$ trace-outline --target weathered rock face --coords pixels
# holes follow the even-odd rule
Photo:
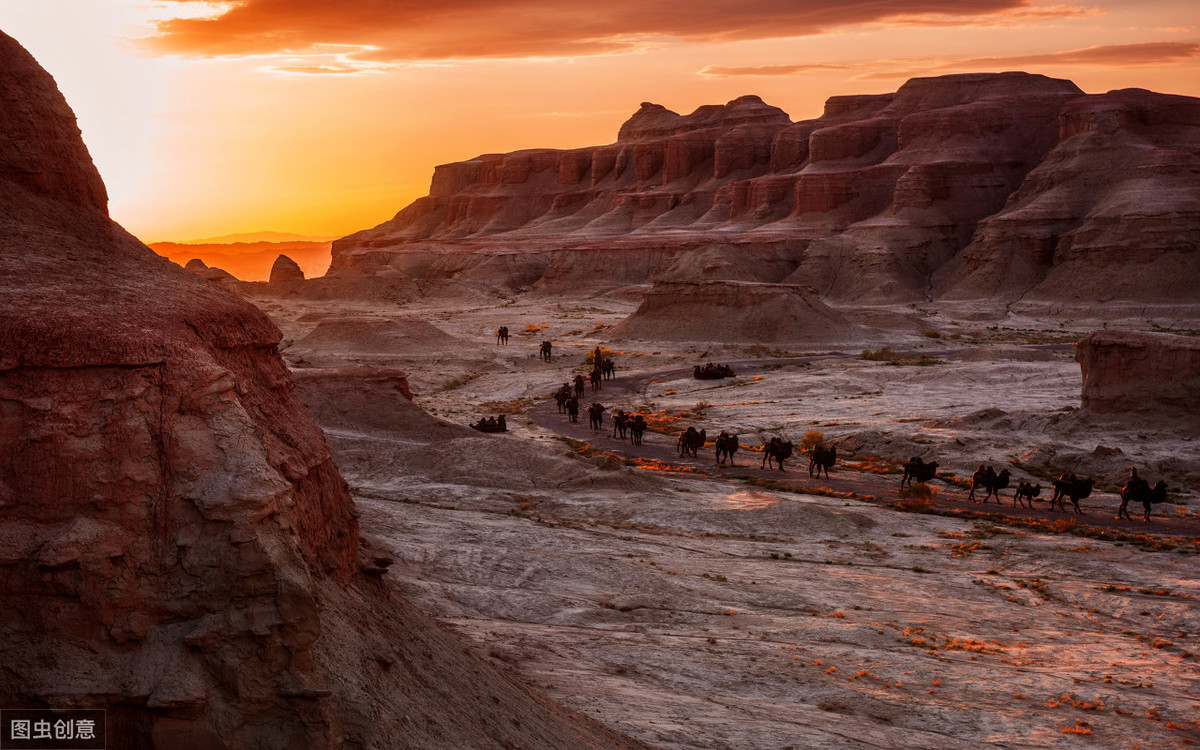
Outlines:
[[[103,187],[53,81],[16,42],[0,33],[0,321],[0,664],[0,706],[107,708],[109,747],[138,748],[479,747],[490,741],[530,747],[628,746],[619,736],[558,711],[463,653],[463,646],[390,595],[376,577],[388,562],[360,554],[357,515],[320,430],[298,400],[277,349],[280,333],[263,314],[234,295],[157,256],[106,217]]]
[[[299,265],[293,260],[287,256],[281,254],[277,258],[272,266],[269,279],[270,283],[276,283],[298,281],[303,281],[305,277],[303,272]]]
[[[686,257],[720,242],[750,252],[765,244],[786,245],[793,276],[782,280],[811,285],[830,302],[903,302],[935,297],[1016,299],[1036,285],[1035,296],[1085,300],[1163,298],[1195,302],[1197,292],[1171,280],[1195,277],[1199,228],[1196,160],[1200,101],[1136,91],[1086,97],[1072,82],[1021,73],[956,75],[908,81],[895,94],[833,97],[819,119],[792,123],[783,112],[751,96],[681,116],[659,105],[644,103],[610,145],[566,151],[540,150],[488,155],[436,168],[430,192],[385,223],[334,242],[332,275],[394,268],[436,290],[439,283],[469,280],[517,290],[614,287],[661,278],[672,268],[687,268]],[[614,277],[593,274],[576,261],[582,252],[601,259]],[[1096,269],[1122,269],[1117,285],[1093,282]],[[497,254],[535,256],[537,262],[496,264]],[[657,248],[657,263],[647,263],[638,247]]]
[[[186,263],[184,267],[187,270],[202,278],[212,281],[237,281],[236,277],[221,268],[208,266],[204,261],[198,258],[193,258]]]
[[[1075,360],[1080,364],[1083,380],[1081,400],[1083,409],[1095,413],[1137,416],[1152,421],[1165,419],[1189,421],[1193,425],[1200,421],[1200,340],[1194,337],[1118,330],[1102,330],[1093,333],[1076,344]]]
[[[684,340],[734,342],[822,342],[844,340],[861,335],[860,331],[834,310],[808,295],[804,288],[792,285],[723,281],[658,281],[644,296],[642,303],[634,313],[610,330],[613,339]]]
[[[1040,165],[1029,174],[1001,211],[982,221],[972,242],[943,271],[939,286],[949,298],[969,298],[997,288],[1006,296],[1038,300],[1092,301],[1112,298],[1150,302],[1200,300],[1200,223],[1200,100],[1139,90],[1124,90],[1074,99],[1062,107],[1059,118],[1060,140]]]

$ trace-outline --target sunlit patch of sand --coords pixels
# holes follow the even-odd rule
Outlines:
[[[769,507],[779,503],[783,499],[777,496],[755,491],[737,491],[730,494],[718,497],[708,498],[710,502],[724,509],[749,510],[756,510]]]

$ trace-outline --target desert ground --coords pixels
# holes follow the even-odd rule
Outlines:
[[[392,305],[268,298],[254,300],[284,330],[283,354],[293,370],[355,366],[399,368],[407,372],[415,404],[365,388],[301,386],[357,502],[365,542],[393,560],[384,579],[456,632],[473,650],[569,707],[661,748],[1168,748],[1200,742],[1200,503],[1200,447],[1188,425],[1099,420],[1079,414],[1080,372],[1070,345],[1089,331],[1087,324],[1013,317],[991,321],[877,310],[859,320],[904,320],[860,341],[771,344],[616,340],[607,334],[637,306],[619,295],[578,300],[468,297]],[[584,356],[598,345],[612,351],[617,376],[581,401],[608,407],[601,433],[559,414],[549,395],[583,369]],[[839,443],[839,461],[827,479],[809,480],[807,460],[797,452],[781,470],[762,468],[759,446],[776,434],[798,443],[811,430]],[[1014,510],[1010,486],[1001,505],[968,503],[964,483],[981,462],[1043,487],[1034,511]],[[1116,520],[1118,487],[1131,466],[1173,490],[1151,519]],[[941,463],[932,506],[898,505],[899,462],[916,455]],[[1069,470],[1098,479],[1081,515],[1048,510],[1049,479]],[[651,429],[640,449],[611,436],[615,408],[650,414]],[[678,459],[675,435],[688,424],[707,429],[709,442],[696,459]],[[740,435],[735,469],[716,467],[711,441],[721,429]],[[706,362],[733,363],[734,379],[694,380],[690,368]],[[508,433],[483,435],[465,427],[483,415],[506,414]],[[555,342],[550,363],[537,358],[542,340]],[[495,343],[500,324],[513,332],[506,347]]]

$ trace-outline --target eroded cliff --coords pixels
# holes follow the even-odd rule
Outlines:
[[[330,276],[401,274],[429,292],[468,283],[511,291],[589,292],[662,279],[720,278],[805,284],[830,303],[912,302],[936,298],[1018,300],[1023,294],[1088,302],[1109,299],[1200,302],[1196,288],[1174,281],[1194,272],[1199,258],[1200,101],[1137,90],[1087,96],[1069,81],[1015,72],[912,79],[893,94],[831,97],[820,119],[792,123],[785,113],[750,95],[683,116],[648,102],[622,127],[614,144],[565,151],[545,149],[486,155],[436,168],[429,195],[404,208],[391,221],[335,241]],[[716,253],[748,262],[724,262],[725,272],[688,259]],[[1121,277],[1115,285],[1097,279],[1097,270]]]

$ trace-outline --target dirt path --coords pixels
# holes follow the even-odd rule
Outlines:
[[[648,431],[641,446],[613,437],[612,404],[627,404],[642,396],[646,387],[653,382],[690,377],[691,366],[651,372],[632,373],[603,382],[601,390],[593,393],[589,385],[580,404],[580,421],[572,424],[551,398],[532,405],[526,414],[537,426],[626,459],[641,460],[664,470],[696,471],[715,476],[778,484],[783,489],[849,496],[890,504],[898,499],[899,475],[861,469],[841,458],[828,479],[808,478],[808,457],[796,452],[785,464],[784,471],[762,468],[763,455],[759,446],[742,445],[735,455],[736,466],[717,466],[712,442],[720,431],[720,426],[696,421],[695,427],[708,430],[708,441],[697,457],[680,457],[676,445],[677,436]],[[1013,486],[1004,491],[1004,503],[968,501],[968,490],[944,481],[937,481],[936,508],[966,515],[974,513],[999,521],[1052,521],[1070,518],[1090,527],[1134,534],[1179,537],[1200,537],[1200,520],[1154,516],[1149,524],[1142,520],[1143,506],[1134,503],[1128,510],[1134,521],[1117,518],[1114,513],[1120,499],[1108,493],[1096,493],[1081,502],[1083,516],[1049,509],[1046,497],[1039,498],[1033,510],[1012,507]],[[767,365],[783,365],[853,356],[838,352],[808,357],[730,362],[739,376],[761,370]],[[585,407],[595,401],[609,407],[600,431],[589,428]]]

